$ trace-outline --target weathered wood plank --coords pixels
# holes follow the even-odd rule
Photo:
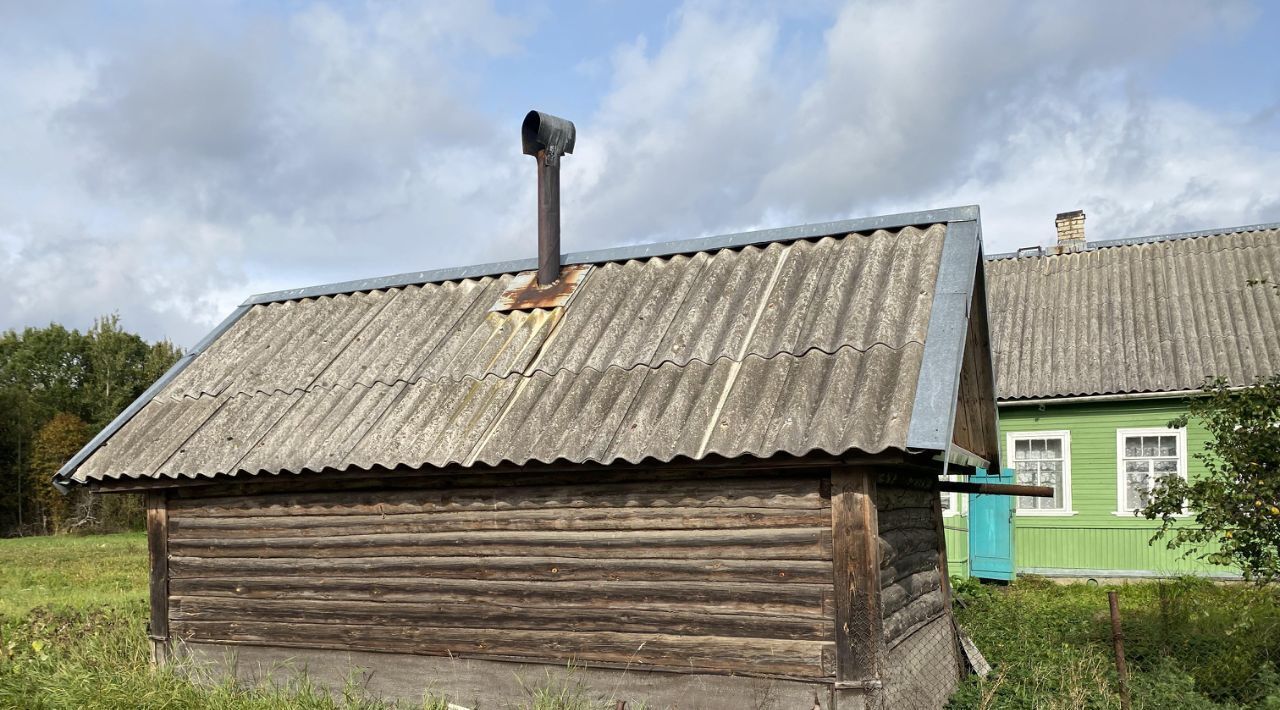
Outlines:
[[[514,556],[522,554],[573,557],[655,557],[697,559],[831,559],[831,533],[827,528],[802,528],[796,529],[665,531],[580,531],[576,532],[484,531],[461,533],[383,534],[330,537],[279,537],[203,540],[171,540],[169,553],[182,556],[287,557],[349,557],[356,551],[370,556],[409,555],[427,556],[474,555]]]
[[[464,511],[413,513],[393,515],[300,515],[245,517],[174,517],[170,523],[170,539],[179,540],[360,535],[388,533],[462,532],[492,530],[548,531],[611,530],[719,530],[824,526],[829,520],[829,513],[822,509],[691,507],[664,508],[606,508]]]
[[[883,663],[883,633],[881,625],[879,540],[876,505],[876,479],[874,469],[850,466],[833,469],[831,476],[833,555],[836,617],[835,642],[837,683],[858,683],[878,680]]]
[[[170,598],[171,618],[175,621],[264,621],[361,625],[405,625],[456,628],[634,632],[695,636],[824,639],[832,633],[832,619],[822,617],[749,613],[720,613],[695,611],[679,606],[661,610],[577,608],[570,612],[563,605],[537,606],[511,606],[498,604],[355,601],[281,600],[194,596]]]
[[[549,508],[646,507],[708,507],[818,509],[825,507],[815,478],[729,479],[699,482],[677,481],[650,481],[604,484],[590,483],[555,486],[522,486],[483,488],[380,490],[349,493],[319,492],[176,499],[173,508],[175,517],[230,517],[234,516],[363,514],[390,515],[431,511],[497,510]]]
[[[150,607],[149,630],[152,646],[152,662],[161,665],[167,662],[169,647],[169,610],[167,606],[169,591],[168,556],[168,538],[166,496],[164,492],[152,492],[146,496],[146,518],[149,561],[150,565],[149,588]]]
[[[832,564],[824,560],[762,560],[604,559],[523,556],[515,557],[420,557],[414,556],[319,558],[290,558],[285,565],[277,558],[207,557],[172,556],[168,564],[171,578],[218,577],[252,577],[289,575],[414,577],[508,581],[680,581],[830,584]]]
[[[724,670],[751,668],[758,672],[810,677],[829,676],[830,642],[627,633],[465,629],[450,628],[249,621],[175,621],[174,634],[183,639],[198,642],[244,642],[296,644],[363,650],[395,651],[433,655],[487,655],[558,659],[562,661],[598,661],[630,664],[638,669],[648,666],[678,666],[693,669]]]
[[[170,584],[170,595],[257,599],[373,601],[419,603],[455,603],[485,605],[534,606],[558,605],[567,610],[580,608],[669,610],[675,608],[708,612],[736,612],[823,617],[831,615],[832,595],[830,585],[721,583],[573,582],[538,583],[371,577],[331,578],[261,577],[257,578],[213,578],[173,579]]]

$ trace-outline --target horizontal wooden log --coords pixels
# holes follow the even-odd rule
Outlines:
[[[830,528],[803,528],[721,531],[671,531],[489,532],[361,535],[333,537],[270,537],[243,539],[192,540],[170,540],[169,553],[176,556],[222,556],[276,558],[305,557],[349,557],[356,553],[373,556],[414,555],[418,556],[483,555],[508,556],[522,555],[611,558],[756,559],[831,559]]]
[[[752,613],[709,613],[678,607],[663,610],[578,608],[569,613],[560,605],[541,607],[488,604],[432,603],[403,603],[290,599],[279,600],[192,596],[170,598],[171,619],[183,621],[266,621],[360,625],[401,625],[455,628],[636,632],[694,636],[716,636],[824,640],[833,633],[834,623],[830,618]]]
[[[937,568],[914,574],[884,588],[881,596],[883,613],[886,617],[894,614],[911,603],[916,599],[941,588],[941,576]]]
[[[1039,486],[1019,484],[1001,484],[949,481],[941,481],[940,486],[940,491],[977,494],[1036,497],[1051,498],[1057,494],[1053,486]]]
[[[191,578],[170,580],[170,595],[254,599],[376,601],[382,602],[485,604],[516,606],[559,606],[567,611],[580,608],[669,610],[676,608],[705,612],[752,613],[820,617],[830,616],[832,585],[719,583],[577,582],[539,583],[373,577],[333,578],[260,577],[252,578]]]
[[[421,557],[411,556],[320,558],[290,558],[284,564],[277,558],[204,557],[170,556],[169,561],[170,576],[174,578],[207,577],[251,577],[293,575],[332,577],[380,576],[515,581],[678,581],[829,584],[832,577],[831,562],[823,560],[701,560],[679,559],[598,559],[523,556],[515,557]]]
[[[821,527],[829,522],[830,514],[822,509],[691,507],[664,508],[605,508],[466,511],[433,512],[390,515],[301,515],[246,517],[179,517],[171,524],[171,539],[222,539],[276,537],[304,537],[407,533],[490,531],[665,530],[715,530],[799,527]]]
[[[933,523],[932,517],[933,512],[930,506],[918,507],[912,506],[878,511],[878,529],[882,532],[893,529],[906,528],[927,528],[932,529]]]
[[[938,571],[938,556],[935,549],[927,549],[892,560],[882,566],[881,577],[882,585],[888,586],[917,573],[929,571]]]
[[[383,625],[305,624],[293,622],[231,621],[179,621],[172,624],[174,636],[196,642],[255,642],[437,655],[486,655],[549,659],[562,662],[589,661],[624,663],[638,669],[648,666],[670,666],[714,670],[750,669],[756,672],[811,677],[830,676],[833,646],[831,642],[733,638],[708,636],[690,637],[659,634],[461,629]]]
[[[910,603],[894,614],[886,615],[884,622],[884,637],[887,643],[893,644],[901,635],[929,619],[944,613],[946,604],[943,591],[940,589],[916,598]]]
[[[927,550],[936,551],[941,542],[938,538],[936,530],[915,528],[885,531],[880,534],[882,565],[886,560],[890,563],[902,558]]]
[[[172,510],[175,517],[256,517],[266,515],[312,515],[357,514],[388,515],[434,511],[490,511],[549,508],[644,507],[707,507],[820,509],[830,504],[820,496],[816,478],[779,479],[729,479],[695,482],[677,481],[478,488],[361,491],[352,493],[282,493],[265,495],[175,499]]]
[[[937,494],[935,490],[926,489],[887,487],[881,485],[877,490],[877,502],[878,511],[890,510],[905,507],[926,507],[931,505],[933,497]]]

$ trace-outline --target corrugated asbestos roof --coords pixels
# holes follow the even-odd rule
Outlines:
[[[592,266],[567,306],[548,310],[489,312],[514,272],[251,305],[121,425],[63,469],[71,481],[426,465],[670,460],[679,457],[868,452],[906,448],[948,228],[939,223],[600,263]]]
[[[1061,255],[991,259],[986,265],[990,322],[997,379],[997,397],[1002,400],[1190,390],[1197,388],[1209,377],[1225,376],[1233,384],[1248,384],[1258,377],[1280,372],[1280,299],[1270,287],[1248,286],[1249,279],[1269,278],[1272,283],[1280,281],[1280,229],[1271,225],[1165,238],[1155,237],[1144,243],[1125,243]]]

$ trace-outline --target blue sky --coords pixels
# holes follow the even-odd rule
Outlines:
[[[1276,6],[1245,2],[899,2],[800,0],[780,5],[721,2],[238,2],[97,4],[0,0],[0,265],[0,329],[58,321],[83,329],[99,314],[118,311],[128,327],[189,346],[249,293],[338,280],[533,255],[533,163],[519,153],[518,124],[530,107],[565,115],[579,125],[578,149],[564,166],[565,249],[576,250],[960,204],[981,204],[989,253],[1051,241],[1055,212],[1083,208],[1091,240],[1280,220],[1280,47]]]

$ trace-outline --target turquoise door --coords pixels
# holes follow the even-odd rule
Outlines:
[[[1013,562],[1013,535],[1015,496],[971,494],[969,498],[969,549],[971,576],[982,579],[1011,581],[1015,578]],[[1014,483],[1013,469],[1003,469],[1003,475],[989,475],[982,469],[971,480],[977,483]]]

